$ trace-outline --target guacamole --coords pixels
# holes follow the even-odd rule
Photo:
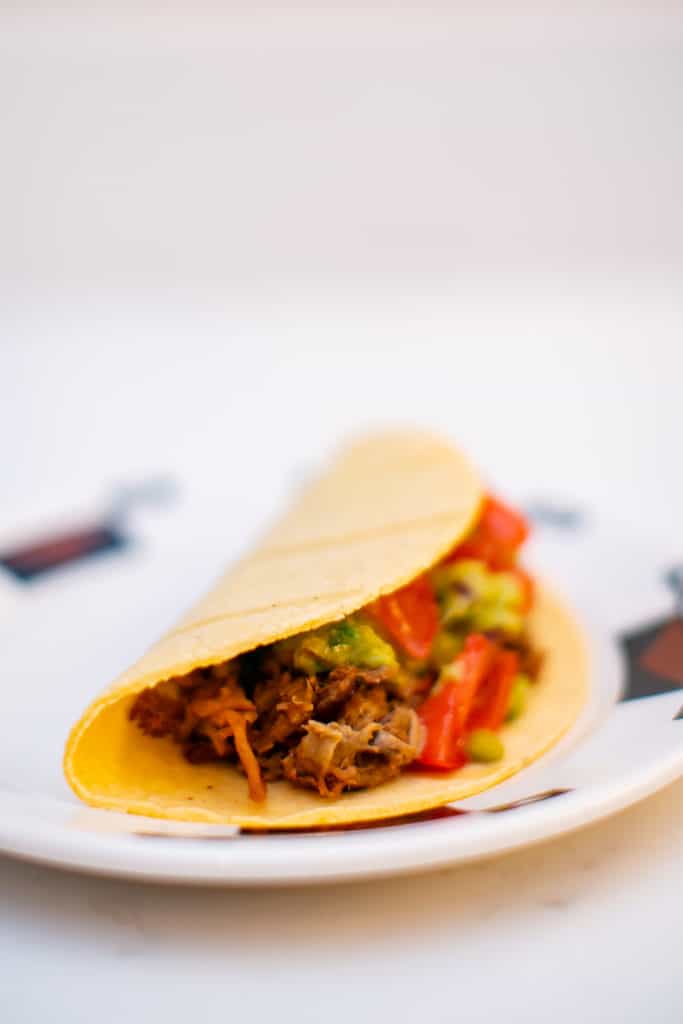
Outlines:
[[[274,645],[275,656],[283,663],[311,676],[335,667],[351,666],[368,669],[387,668],[398,670],[398,660],[393,647],[379,636],[373,627],[354,616],[321,628],[279,642]]]

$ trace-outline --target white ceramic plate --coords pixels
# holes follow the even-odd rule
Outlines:
[[[277,835],[244,835],[236,829],[171,823],[89,809],[73,798],[61,775],[61,753],[66,733],[89,699],[159,633],[217,571],[212,554],[216,544],[204,540],[201,551],[176,545],[146,546],[57,573],[45,581],[16,591],[15,600],[0,608],[0,664],[3,680],[3,713],[0,722],[0,849],[8,854],[64,868],[122,877],[181,883],[238,885],[287,884],[369,877],[421,870],[495,855],[571,831],[628,806],[683,774],[683,722],[673,720],[683,700],[680,690],[615,704],[624,671],[617,636],[671,613],[671,597],[660,581],[661,555],[642,542],[594,528],[577,534],[542,530],[532,559],[569,596],[585,624],[594,654],[592,699],[585,715],[560,746],[515,778],[457,806],[466,813],[350,831]],[[532,801],[510,809],[506,805],[524,799]]]

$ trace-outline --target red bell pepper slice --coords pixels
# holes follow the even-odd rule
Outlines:
[[[509,569],[513,567],[519,549],[530,533],[529,524],[523,515],[489,494],[485,500],[479,520],[469,535],[447,558],[448,563],[457,559],[468,558],[482,560],[493,570]]]
[[[467,637],[463,651],[454,662],[453,669],[454,680],[447,682],[418,708],[418,714],[425,728],[426,736],[423,749],[417,761],[427,767],[452,770],[460,767],[468,761],[464,748],[464,739],[468,722],[478,689],[491,671],[496,654],[496,645],[482,634],[472,634]]]
[[[370,611],[384,628],[388,634],[409,656],[419,659],[425,658],[429,655],[439,624],[438,606],[431,582],[426,575],[422,575],[407,585],[393,593],[380,598],[370,605]]]
[[[457,769],[466,763],[467,759],[462,740],[462,734],[457,724],[461,716],[460,708],[462,696],[457,684],[453,682],[445,685],[438,693],[428,698],[421,707],[418,713],[426,732],[425,742],[421,753],[417,759],[418,763],[426,767],[451,770]]]
[[[490,672],[482,685],[478,690],[467,721],[467,731],[483,728],[495,731],[499,729],[503,723],[509,706],[510,696],[514,680],[518,672],[518,656],[516,652],[508,650],[500,650],[496,655]]]

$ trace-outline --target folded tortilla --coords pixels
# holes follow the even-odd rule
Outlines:
[[[146,736],[128,718],[135,696],[146,687],[237,656],[254,648],[348,616],[383,594],[389,594],[439,561],[467,532],[476,520],[484,494],[478,475],[459,452],[430,435],[408,432],[374,435],[352,445],[295,502],[287,514],[254,551],[225,574],[206,596],[86,710],[67,740],[64,762],[66,778],[77,795],[92,806],[154,817],[264,829],[276,829],[348,824],[409,814],[468,797],[507,778],[540,756],[576,721],[587,695],[587,663],[581,631],[559,601],[540,585],[529,621],[531,643],[545,653],[543,667],[524,715],[501,730],[506,756],[495,764],[470,764],[453,773],[406,769],[399,778],[380,786],[327,799],[284,781],[270,783],[265,803],[251,801],[243,774],[226,763],[189,764],[176,742]]]

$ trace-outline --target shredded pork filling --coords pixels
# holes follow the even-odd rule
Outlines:
[[[282,669],[275,658],[266,656],[208,668],[143,691],[135,700],[129,716],[149,737],[169,736],[181,745],[186,758],[193,763],[223,760],[238,764],[246,775],[251,799],[262,800],[265,795],[265,782],[285,778],[298,785],[315,789],[323,796],[335,796],[346,790],[378,785],[394,777],[420,753],[423,729],[408,697],[405,677],[399,686],[390,670],[341,667],[322,675],[304,675]]]

